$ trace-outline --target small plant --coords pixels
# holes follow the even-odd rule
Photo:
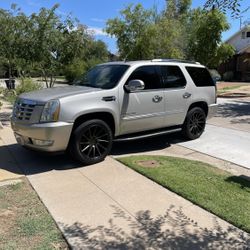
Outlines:
[[[2,87],[0,87],[0,94],[2,94],[4,90],[4,88]]]
[[[44,87],[40,84],[35,82],[30,78],[21,78],[21,82],[20,85],[17,86],[16,90],[16,94],[19,95],[26,92],[29,92],[42,89]]]
[[[35,82],[30,78],[22,78],[20,79],[21,83],[16,87],[15,91],[14,89],[8,90],[10,89],[3,89],[2,93],[3,93],[5,99],[11,103],[13,104],[15,101],[17,96],[18,96],[23,93],[29,92],[42,89],[44,87],[40,84]]]

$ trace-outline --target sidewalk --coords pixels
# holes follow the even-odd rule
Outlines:
[[[121,164],[110,157],[100,164],[84,167],[77,165],[65,156],[46,156],[28,151],[16,145],[11,129],[6,127],[0,131],[0,136],[10,151],[16,162],[33,186],[53,217],[73,249],[207,249],[215,249],[219,248],[230,249],[240,249],[247,248],[250,243],[250,236],[226,222],[146,178]],[[175,148],[171,146],[164,151],[183,156],[180,147]],[[188,158],[197,153],[184,150]],[[1,168],[8,157],[0,161]],[[4,149],[1,145],[0,152]]]

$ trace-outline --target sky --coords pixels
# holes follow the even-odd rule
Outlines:
[[[60,6],[57,11],[57,14],[61,15],[62,17],[70,14],[75,17],[83,24],[87,25],[92,32],[94,32],[96,39],[100,39],[104,41],[108,46],[108,48],[112,53],[116,53],[117,49],[116,42],[115,38],[110,37],[102,30],[105,26],[106,20],[112,18],[119,16],[119,11],[131,3],[135,4],[140,3],[146,8],[150,8],[156,6],[159,12],[163,9],[165,4],[165,0],[95,0],[10,0],[0,0],[0,8],[9,9],[12,3],[16,4],[28,15],[34,12],[38,12],[41,7],[51,8],[55,4],[59,2]],[[224,41],[240,29],[240,20],[231,18],[229,12],[227,15],[231,28],[228,31],[223,33],[222,38]],[[203,6],[206,0],[193,0],[192,7],[194,8]],[[242,22],[250,20],[250,9],[246,13],[242,14]],[[246,9],[249,5],[249,0],[241,0],[241,8],[242,10]]]

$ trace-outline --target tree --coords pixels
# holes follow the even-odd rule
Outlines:
[[[11,78],[14,70],[17,69],[21,62],[19,59],[19,55],[24,53],[26,44],[23,41],[23,35],[26,29],[28,21],[27,17],[22,13],[20,11],[14,3],[11,7],[11,11],[0,9],[0,56],[2,65],[7,65],[9,78]]]
[[[12,5],[11,11],[0,9],[0,50],[1,64],[7,64],[9,69],[9,76],[13,70],[17,71],[19,75],[27,75],[34,70],[44,77],[47,87],[53,87],[55,80],[55,76],[68,66],[73,64],[77,64],[79,69],[81,65],[91,65],[95,62],[105,60],[108,54],[105,44],[99,41],[95,41],[92,35],[88,31],[86,26],[82,25],[75,19],[69,16],[63,18],[55,13],[59,5],[57,4],[50,9],[41,8],[39,12],[27,16],[18,9],[16,5]],[[91,62],[86,62],[91,59]]]
[[[195,60],[200,62],[205,65],[209,67],[217,67],[221,61],[225,60],[232,55],[234,50],[230,45],[226,45],[222,44],[221,39],[221,35],[223,31],[229,30],[229,25],[224,14],[219,11],[220,10],[215,9],[211,11],[208,11],[200,9],[197,9],[193,11],[190,21],[189,28],[190,32],[188,44],[187,49],[187,58]]]
[[[121,18],[108,19],[106,31],[109,34],[116,37],[120,55],[124,59],[134,60],[158,58],[184,58],[186,37],[185,23],[188,17],[189,10],[191,5],[191,0],[168,0],[166,3],[166,9],[160,14],[152,9],[147,10],[143,8],[141,4],[135,5],[136,6],[130,5],[119,13],[121,13]]]
[[[95,41],[96,40],[90,40],[86,45],[84,53],[77,57],[71,62],[64,67],[64,72],[65,76],[68,81],[68,82],[72,82],[77,79],[81,76],[88,70],[97,64],[101,63],[108,60],[109,53],[108,52],[106,44],[104,42],[99,40]]]
[[[107,23],[106,32],[112,36],[116,37],[120,55],[121,58],[126,59],[133,60],[138,59],[146,59],[151,58],[152,54],[152,40],[156,31],[154,26],[153,28],[153,14],[152,10],[145,10],[140,3],[136,5],[130,5],[120,12],[121,18],[108,19]]]
[[[216,52],[214,58],[211,59],[210,64],[210,68],[217,68],[220,64],[224,62],[235,54],[235,48],[230,45],[231,44],[222,43],[217,47]]]
[[[153,40],[152,41],[154,49],[153,52],[153,58],[171,58],[182,59],[185,57],[184,50],[185,36],[181,37],[182,34],[186,34],[183,31],[183,26],[180,20],[170,18],[166,18],[164,15],[155,25],[156,33]]]
[[[190,9],[192,0],[166,0],[166,5],[165,14],[168,18],[181,19],[184,17],[187,17],[188,14]]]
[[[156,40],[158,41],[158,56],[168,58],[178,58],[182,59],[185,58],[186,51],[187,37],[188,32],[187,25],[188,20],[190,11],[191,4],[191,0],[166,0],[166,7],[163,13],[161,14],[156,23],[156,26],[158,31],[158,35]]]
[[[30,48],[30,54],[29,56],[33,64],[41,73],[45,80],[47,87],[53,87],[55,80],[55,75],[62,69],[64,65],[70,64],[77,57],[83,52],[85,43],[90,39],[86,27],[82,26],[77,27],[77,23],[68,16],[63,22],[55,12],[59,5],[56,5],[50,9],[42,8],[38,14],[34,13],[31,15],[30,22],[33,24],[30,32],[33,42]]]
[[[145,10],[142,5],[130,6],[121,11],[121,18],[109,19],[107,25],[107,32],[116,37],[119,50],[122,58],[136,60],[140,59],[163,58],[170,58],[191,59],[202,63],[210,67],[216,67],[221,62],[231,56],[234,52],[233,48],[229,45],[222,44],[221,39],[221,34],[229,28],[225,15],[216,9],[209,11],[200,9],[190,10],[191,0],[166,0],[166,9],[161,13],[156,14],[153,10]]]

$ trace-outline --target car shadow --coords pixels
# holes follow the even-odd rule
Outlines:
[[[56,170],[60,170],[58,171],[72,169],[83,166],[77,162],[72,159],[66,154],[47,154],[34,151],[30,150],[24,148],[18,144],[13,144],[6,146],[0,146],[0,155],[1,159],[0,164],[0,168],[13,173],[17,174],[32,175],[51,171]]]
[[[157,136],[151,138],[132,141],[116,142],[115,142],[111,152],[112,155],[117,156],[126,154],[141,153],[155,151],[162,150],[171,147],[171,144],[175,144],[177,143],[184,142],[185,141],[181,134],[182,133],[174,133],[172,134]]]
[[[24,148],[18,144],[9,144],[11,145],[1,146],[0,149],[0,168],[13,173],[18,174],[31,175],[48,172],[54,170],[61,171],[84,167],[86,167],[82,164],[77,162],[70,157],[69,154],[62,153],[58,154],[51,154],[38,152],[30,150]],[[177,133],[165,136],[160,136],[148,139],[143,140],[139,140],[128,142],[115,142],[113,146],[112,150],[110,154],[116,156],[127,154],[148,152],[160,150],[171,147],[171,144],[174,144],[183,141],[181,135]]]

